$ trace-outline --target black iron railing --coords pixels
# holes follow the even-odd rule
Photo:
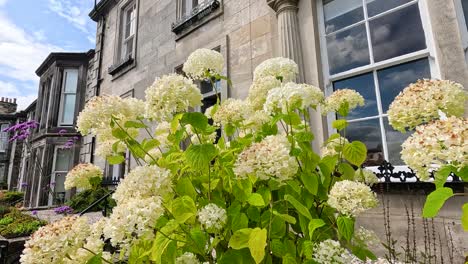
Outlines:
[[[403,183],[410,182],[420,182],[413,170],[412,171],[409,167],[408,171],[404,170],[396,170],[394,166],[390,163],[384,160],[381,165],[377,168],[379,172],[375,174],[380,180],[382,182],[390,183],[399,182]],[[461,182],[461,179],[454,174],[452,172],[446,181],[451,182]],[[434,178],[433,172],[431,172],[430,178]]]
[[[90,205],[81,212],[80,211],[80,216],[82,216],[101,204],[103,205],[102,214],[105,218],[108,214],[109,206],[109,199],[108,199],[114,192],[114,190],[112,190],[107,193],[107,194],[96,200]]]
[[[215,10],[219,8],[221,4],[219,0],[210,0],[204,2],[193,8],[191,12],[179,18],[176,22],[172,24],[172,32],[179,34],[187,28],[211,14]]]

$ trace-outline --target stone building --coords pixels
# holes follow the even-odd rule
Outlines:
[[[301,69],[298,81],[321,87],[327,95],[337,89],[348,88],[356,89],[366,100],[366,105],[348,117],[350,124],[347,134],[350,140],[362,140],[370,150],[366,165],[376,171],[385,160],[391,163],[396,167],[391,171],[396,179],[409,169],[401,161],[399,153],[401,144],[408,135],[397,132],[389,126],[386,111],[396,95],[410,83],[422,78],[450,79],[468,87],[468,2],[460,0],[211,0],[100,0],[90,14],[91,19],[97,22],[96,49],[87,97],[105,94],[143,98],[145,90],[157,76],[178,71],[190,53],[199,48],[218,49],[226,59],[224,73],[232,80],[233,86],[220,82],[221,98],[245,98],[252,81],[252,73],[256,66],[266,59],[281,56],[295,60]],[[406,225],[404,214],[404,203],[414,200],[417,210],[421,207],[422,193],[405,182],[408,195],[391,196],[392,219],[398,228],[395,233],[401,235],[405,232],[401,227]],[[460,235],[459,215],[461,200],[455,200],[441,213],[451,222],[458,253],[463,252],[468,244],[467,238]],[[315,135],[314,149],[318,149],[333,130],[331,123],[336,117],[331,115],[323,119],[318,113],[311,116],[312,129]],[[375,211],[361,221],[383,231],[383,222],[381,211]],[[117,180],[125,173],[123,167],[107,166],[103,160],[95,160],[105,168],[107,176]],[[82,162],[91,160],[94,141],[86,137],[81,153]],[[205,107],[209,105],[213,91],[205,91]],[[435,220],[438,227],[444,226],[442,220]]]
[[[65,176],[70,169],[79,162],[80,136],[75,129],[76,117],[83,107],[87,81],[88,62],[94,55],[94,49],[84,53],[51,53],[36,70],[36,74],[40,77],[38,99],[27,110],[26,116],[27,120],[35,120],[38,126],[23,146],[19,178],[17,182],[18,190],[25,192],[24,206],[30,208],[53,205],[58,202],[62,202],[70,197],[71,193],[65,191],[64,186]]]
[[[9,175],[18,173],[18,168],[17,163],[15,163],[20,156],[20,152],[17,152],[17,146],[16,142],[10,142],[10,134],[4,130],[14,124],[24,119],[24,113],[17,113],[17,104],[15,98],[7,98],[1,97],[0,102],[0,187],[6,189],[10,187]]]

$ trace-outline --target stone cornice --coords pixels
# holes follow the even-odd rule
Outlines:
[[[297,11],[298,7],[298,4],[299,0],[266,0],[268,5],[274,10],[275,10],[277,14],[287,10],[292,10]]]

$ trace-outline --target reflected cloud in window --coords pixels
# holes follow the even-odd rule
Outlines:
[[[367,0],[367,12],[369,17],[371,17],[378,14],[389,10],[409,2],[414,1],[412,0]]]
[[[350,25],[354,24],[364,19],[364,14],[362,4],[362,0],[349,0],[345,1],[337,0],[325,0],[324,3],[325,29],[327,34],[343,28]]]
[[[384,118],[384,122],[387,144],[388,151],[389,157],[389,162],[394,165],[404,165],[404,163],[401,158],[401,154],[400,154],[402,149],[401,145],[412,133],[408,132],[404,134],[400,132],[393,129],[390,125],[388,121],[388,118]]]

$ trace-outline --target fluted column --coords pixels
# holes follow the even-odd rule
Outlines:
[[[275,10],[277,15],[279,39],[280,52],[280,56],[294,60],[299,65],[299,75],[296,82],[303,83],[305,80],[304,75],[302,51],[300,37],[298,17],[297,13],[298,11],[298,4],[299,0],[267,0],[268,5]]]

